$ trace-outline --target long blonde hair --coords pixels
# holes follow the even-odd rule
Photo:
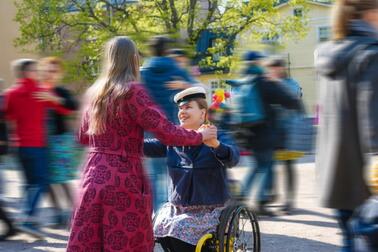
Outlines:
[[[108,118],[108,109],[113,112],[117,110],[120,100],[125,96],[129,89],[130,82],[137,81],[139,80],[139,57],[137,48],[134,42],[129,38],[125,36],[119,36],[113,38],[107,42],[105,46],[102,72],[100,76],[88,90],[86,97],[88,100],[89,105],[88,114],[88,129],[87,134],[92,135],[96,135],[104,133],[106,129],[106,122]]]
[[[364,11],[370,10],[378,8],[378,0],[337,0],[333,7],[332,14],[332,20],[333,40],[339,40],[343,39],[348,35],[349,31],[349,22],[354,19],[361,19]]]

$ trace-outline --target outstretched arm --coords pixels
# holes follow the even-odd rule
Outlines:
[[[179,126],[176,126],[166,118],[149,96],[144,88],[140,85],[134,84],[134,88],[129,91],[131,92],[125,105],[133,119],[135,119],[136,123],[144,129],[151,132],[165,145],[180,146],[187,146],[200,145],[202,141],[208,138],[214,137],[215,132],[211,130],[206,129],[199,133],[193,130],[187,130]]]

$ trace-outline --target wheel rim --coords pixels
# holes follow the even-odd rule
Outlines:
[[[227,229],[226,250],[228,252],[234,251],[235,252],[256,252],[260,251],[260,237],[258,223],[256,217],[245,207],[239,207],[233,214],[231,219],[230,224]]]

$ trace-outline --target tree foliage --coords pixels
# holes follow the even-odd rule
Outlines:
[[[66,81],[91,81],[96,77],[102,49],[104,42],[110,38],[119,35],[127,35],[134,39],[141,51],[147,52],[147,42],[150,36],[161,34],[168,34],[183,46],[188,47],[195,55],[197,42],[204,31],[210,31],[220,35],[202,58],[201,64],[228,67],[232,64],[232,57],[224,54],[225,48],[234,46],[237,37],[246,31],[251,31],[248,35],[257,38],[284,35],[288,37],[304,36],[306,22],[305,16],[299,17],[292,15],[288,17],[281,17],[277,7],[277,0],[141,0],[137,1],[117,0],[17,0],[16,3],[18,11],[15,19],[20,25],[21,34],[16,40],[16,45],[21,47],[28,48],[32,45],[32,50],[44,55],[50,54],[62,56],[66,59],[68,75]],[[305,0],[291,0],[288,4],[305,8]],[[214,62],[214,54],[219,56]]]

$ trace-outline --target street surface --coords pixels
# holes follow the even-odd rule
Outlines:
[[[297,199],[296,208],[291,215],[280,215],[276,217],[266,217],[260,218],[260,225],[262,240],[262,252],[293,252],[297,251],[310,252],[327,252],[338,251],[340,244],[340,235],[338,226],[332,216],[332,211],[318,206],[317,197],[318,188],[316,187],[315,174],[315,169],[312,156],[303,160],[297,165],[296,170],[298,177]],[[42,229],[46,236],[45,240],[38,240],[26,234],[20,234],[11,238],[11,240],[4,242],[0,242],[0,251],[8,252],[15,251],[36,252],[45,251],[60,252],[65,251],[66,242],[68,235],[68,231],[63,229],[54,229],[50,227],[45,227]],[[16,170],[3,169],[2,174],[5,181],[1,184],[5,185],[5,202],[7,206],[7,210],[12,213],[12,217],[17,218],[21,207],[20,196],[20,189],[22,178],[20,173]],[[45,201],[43,205],[44,208],[40,215],[41,222],[47,225],[53,213]],[[231,171],[233,177],[240,180],[245,174],[247,170],[243,161],[240,167],[234,168]],[[279,191],[282,192],[282,182],[283,176],[281,167],[277,165],[276,170],[278,173]],[[280,198],[273,210],[279,212]],[[154,251],[161,251],[158,247]],[[77,181],[73,182],[76,186]]]

